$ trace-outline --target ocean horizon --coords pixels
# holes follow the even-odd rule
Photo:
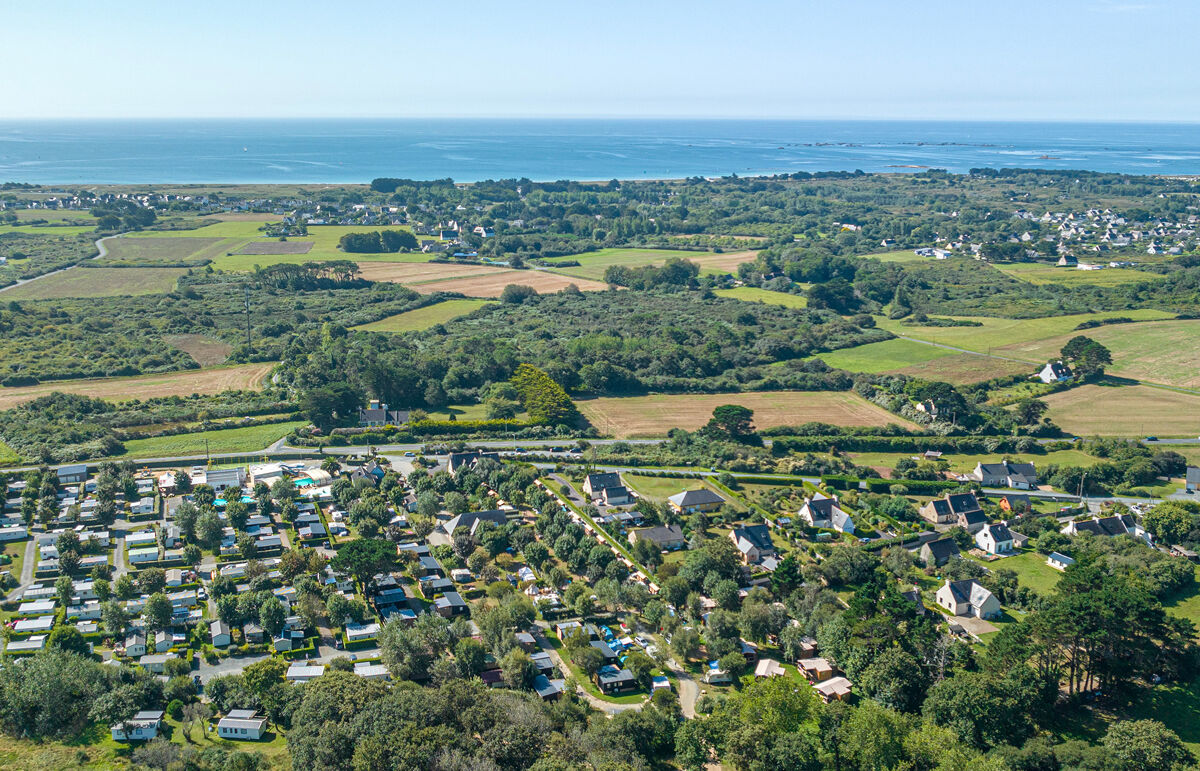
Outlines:
[[[1164,123],[669,119],[408,119],[0,120],[0,181],[39,184],[315,184],[364,183],[378,177],[472,181],[525,177],[536,181],[679,178],[695,176],[754,176],[807,171],[913,172],[933,167],[959,173],[980,167],[1063,169],[1135,174],[1200,175],[1200,124]]]

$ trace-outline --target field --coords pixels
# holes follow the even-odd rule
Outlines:
[[[492,269],[486,273],[455,279],[407,283],[410,287],[424,294],[431,294],[437,292],[456,292],[467,296],[492,298],[498,297],[507,285],[514,284],[532,287],[540,293],[550,293],[560,291],[573,283],[579,289],[585,291],[601,291],[607,289],[607,285],[600,282],[560,275],[548,271],[534,270]]]
[[[421,331],[469,313],[489,303],[485,300],[469,299],[456,299],[446,301],[393,316],[354,328],[358,330],[381,332],[398,332]]]
[[[1053,590],[1061,577],[1062,573],[1046,565],[1046,556],[1032,550],[1028,550],[986,564],[992,569],[1010,569],[1017,573],[1019,585],[1025,586],[1042,595],[1049,595]]]
[[[1099,463],[1100,459],[1078,450],[1061,450],[1039,454],[1020,454],[1010,453],[1005,456],[1016,462],[1031,462],[1041,468],[1051,464],[1087,467]],[[892,469],[900,459],[912,457],[913,453],[858,452],[849,454],[851,461],[857,465],[868,466],[879,469]],[[997,458],[996,454],[947,454],[942,455],[942,460],[947,462],[951,471],[965,473],[974,469],[978,462],[995,462]]]
[[[721,394],[655,395],[636,397],[599,398],[577,401],[578,408],[599,431],[620,438],[644,436],[664,436],[670,428],[698,429],[706,423],[715,407],[728,404],[742,405],[754,410],[754,424],[760,428],[784,425],[796,425],[816,421],[845,426],[882,426],[892,423],[910,426],[906,421],[849,392],[801,392],[781,391]]]
[[[1056,355],[1067,341],[1076,335],[1085,335],[1105,345],[1112,352],[1113,364],[1106,369],[1111,374],[1186,388],[1200,388],[1200,320],[1170,320],[1129,324],[1108,325],[1026,343],[1005,346],[996,350],[1015,357],[1042,361]]]
[[[1004,359],[966,353],[961,353],[899,368],[890,372],[946,382],[958,385],[975,383],[999,377],[1031,372],[1029,365]]]
[[[104,239],[102,246],[106,249],[106,253],[99,261],[123,261],[145,263],[165,262],[169,263],[193,260],[210,259],[220,252],[219,246],[223,244],[225,238],[185,236],[174,237],[155,235],[142,237],[116,237]],[[184,233],[191,233],[195,231],[177,231]]]
[[[881,373],[942,358],[956,355],[956,351],[910,340],[900,339],[893,339],[875,343],[823,353],[813,357],[821,359],[830,366],[854,372]]]
[[[225,342],[199,334],[164,335],[164,340],[171,345],[189,354],[203,367],[213,366],[222,364],[233,350],[233,346]]]
[[[224,249],[222,255],[214,259],[213,266],[218,269],[233,271],[252,271],[256,265],[261,266],[283,263],[300,263],[318,260],[351,259],[357,262],[422,262],[428,260],[428,255],[417,253],[349,254],[338,250],[338,242],[344,234],[388,230],[411,230],[406,226],[309,226],[307,236],[290,237],[288,243],[312,243],[311,249],[304,254],[225,254],[224,252],[238,252],[251,243],[260,244],[269,242],[280,243],[277,239],[269,239],[259,232],[260,221],[216,223],[195,232],[199,233],[228,234],[242,239],[231,248]]]
[[[602,282],[607,267],[616,265],[634,267],[662,263],[673,257],[685,259],[699,264],[702,273],[714,273],[719,274],[735,272],[739,264],[753,260],[757,254],[752,251],[714,253],[680,250],[612,248],[558,258],[557,261],[577,261],[581,265],[553,269],[559,273]],[[547,260],[552,266],[556,259]]]
[[[105,268],[78,267],[43,276],[5,291],[4,295],[7,300],[32,300],[83,297],[104,297],[168,293],[173,290],[179,277],[186,272],[187,268],[169,267]]]
[[[1139,320],[1157,320],[1173,318],[1173,314],[1156,310],[1145,309],[1059,316],[1029,319],[1008,319],[992,317],[953,317],[963,320],[980,322],[983,326],[944,327],[906,324],[880,316],[876,317],[877,326],[897,335],[961,348],[980,353],[986,353],[1001,348],[1073,333],[1077,325],[1084,321],[1123,317]],[[1028,359],[1032,362],[1045,361],[1041,356]],[[1076,334],[1091,334],[1096,330],[1084,330]]]
[[[624,482],[641,495],[648,498],[663,500],[679,492],[704,486],[700,480],[657,477],[625,473],[621,476]]]
[[[205,432],[131,440],[126,442],[123,457],[143,458],[164,457],[180,455],[203,455],[206,451],[205,439],[208,440],[207,451],[213,453],[251,452],[263,449],[296,428],[306,425],[307,421],[292,421],[258,426],[216,430]]]
[[[759,302],[769,304],[776,304],[791,308],[802,309],[806,307],[808,300],[803,296],[751,287],[736,287],[738,288],[718,290],[714,293],[719,296],[753,302]]]
[[[913,249],[906,249],[862,255],[862,258],[871,258],[886,262],[903,263],[932,261],[932,258],[916,255]]]
[[[1047,416],[1066,431],[1077,435],[1130,436],[1158,435],[1163,436],[1195,436],[1200,433],[1200,395],[1147,386],[1086,385],[1043,397],[1043,401],[1049,405]]]
[[[232,389],[241,390],[258,389],[273,367],[274,363],[257,363],[243,365],[119,378],[55,381],[32,386],[10,388],[0,387],[0,409],[6,409],[55,391],[80,394],[118,401],[179,395],[183,396],[195,393],[208,394]]]
[[[1158,274],[1122,268],[1105,268],[1101,270],[1087,270],[1036,263],[1017,263],[1013,264],[998,264],[993,267],[1008,276],[1037,285],[1051,284],[1068,285],[1086,285],[1110,287],[1133,283],[1160,280],[1162,276]]]
[[[310,252],[313,246],[313,242],[297,241],[285,241],[275,240],[273,241],[257,241],[248,243],[235,253],[241,255],[269,255],[292,254],[306,254]]]
[[[418,263],[394,263],[369,262],[360,264],[361,275],[368,280],[375,281],[399,283],[407,286],[417,284],[469,277],[490,275],[505,269],[476,264],[422,262]]]

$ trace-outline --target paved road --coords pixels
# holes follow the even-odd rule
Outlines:
[[[20,588],[22,591],[32,583],[36,565],[37,549],[35,540],[31,538],[28,542],[25,551],[21,574],[19,578],[20,584]]]
[[[589,693],[581,686],[577,686],[577,694],[592,706],[611,716],[625,711],[641,709],[649,698],[641,702],[626,704],[611,703],[598,698]],[[537,624],[540,633],[538,639],[541,649],[549,655],[559,670],[566,675],[572,671],[555,648],[550,645],[546,637],[549,627],[547,623],[540,620]]]
[[[670,659],[666,664],[678,681],[678,697],[684,717],[690,719],[695,717],[695,704],[701,694],[699,685],[690,673],[685,670],[676,660]]]

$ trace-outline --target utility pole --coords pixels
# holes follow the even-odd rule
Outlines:
[[[244,296],[244,307],[246,334],[246,345],[249,353],[251,350],[251,337],[250,314],[249,289],[247,284],[243,284]]]
[[[208,437],[205,437],[205,445],[206,449],[205,453],[206,457],[206,467],[211,466],[211,458],[209,448],[209,441]]]

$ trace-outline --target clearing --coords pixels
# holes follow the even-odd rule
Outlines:
[[[300,241],[257,241],[248,243],[234,253],[240,255],[275,255],[306,254],[310,252],[314,245],[312,242]]]
[[[0,409],[7,409],[53,392],[73,393],[118,401],[170,396],[186,396],[195,393],[210,394],[228,390],[258,390],[275,363],[255,363],[236,366],[162,373],[118,378],[52,381],[33,386],[13,387],[0,387]]]
[[[164,336],[164,340],[171,345],[187,353],[203,367],[208,367],[222,364],[233,350],[233,346],[223,341],[200,334],[179,334]]]
[[[457,279],[465,277],[489,275],[503,269],[477,264],[430,262],[425,261],[417,263],[398,263],[368,262],[359,264],[362,277],[371,281],[390,282],[411,285],[450,279]]]
[[[891,374],[903,374],[928,379],[944,381],[957,385],[972,384],[1000,377],[1030,372],[1030,367],[1022,363],[980,355],[963,353],[928,361],[891,370]]]
[[[490,303],[486,300],[474,299],[453,299],[392,316],[364,325],[353,328],[357,330],[383,332],[398,332],[421,331],[469,313]]]
[[[1108,287],[1119,286],[1126,284],[1161,280],[1162,274],[1152,273],[1124,268],[1105,268],[1101,270],[1080,270],[1076,268],[1063,267],[1042,263],[1005,263],[992,266],[1009,277],[1037,285],[1053,284],[1064,285],[1087,285]]]
[[[42,299],[123,296],[167,293],[174,290],[178,278],[188,270],[181,267],[154,267],[108,268],[77,267],[43,276],[5,291],[6,300],[38,300]]]
[[[717,394],[663,394],[634,397],[606,397],[577,401],[577,407],[599,431],[621,438],[665,436],[668,430],[677,427],[695,431],[708,422],[715,407],[730,404],[742,405],[755,411],[753,422],[759,428],[787,425],[798,425],[816,421],[845,426],[883,426],[889,423],[912,427],[910,423],[850,392],[813,392],[779,391]]]
[[[1058,316],[1028,319],[1012,319],[992,317],[945,317],[957,320],[980,322],[981,326],[940,326],[909,324],[876,315],[877,326],[899,336],[952,346],[979,353],[988,353],[1002,347],[1009,348],[1014,345],[1072,333],[1079,324],[1086,321],[1123,317],[1138,320],[1160,320],[1173,318],[1174,314],[1156,310],[1144,309]],[[1041,356],[1028,359],[1035,364],[1045,360]],[[1074,334],[1091,334],[1094,330],[1081,330]]]
[[[602,291],[608,289],[608,285],[601,282],[567,276],[539,270],[492,269],[487,273],[440,281],[429,281],[406,285],[424,294],[431,294],[437,292],[456,292],[467,296],[492,298],[499,297],[505,286],[513,284],[531,287],[540,293],[550,293],[560,291],[573,284],[582,291]]]
[[[150,236],[124,237],[115,237],[104,239],[102,243],[107,252],[100,262],[125,262],[152,263],[159,262],[176,263],[186,261],[198,261],[215,257],[220,251],[219,247],[226,239],[211,237],[182,236],[178,237],[156,235]],[[190,234],[196,231],[179,231]]]
[[[581,265],[558,268],[552,268],[555,272],[597,281],[603,281],[605,270],[614,265],[636,267],[661,264],[671,258],[687,259],[699,265],[702,273],[724,274],[736,271],[738,265],[755,259],[757,252],[749,251],[718,253],[678,250],[652,249],[609,248],[600,250],[545,260],[552,267],[555,262],[576,261]]]
[[[1193,437],[1200,433],[1200,395],[1141,385],[1127,386],[1101,384],[1083,386],[1041,397],[1050,407],[1046,416],[1066,431],[1081,436],[1132,436],[1157,435],[1167,437]]]
[[[251,452],[263,449],[296,428],[308,425],[308,421],[290,421],[263,425],[139,439],[126,441],[123,456],[141,458],[195,455],[203,455],[207,452],[216,453]]]
[[[854,372],[881,373],[937,359],[957,355],[956,351],[938,347],[911,340],[893,339],[819,354],[810,358],[820,359],[830,366]]]
[[[791,308],[798,309],[806,308],[807,304],[806,297],[789,293],[779,292],[753,287],[739,287],[731,289],[725,289],[714,291],[715,295],[746,301],[780,305]]]
[[[1025,343],[1008,345],[995,350],[1014,357],[1044,361],[1056,356],[1066,342],[1076,335],[1084,335],[1105,345],[1112,352],[1113,364],[1106,369],[1111,374],[1186,388],[1200,388],[1200,319],[1160,321],[1107,325]]]

